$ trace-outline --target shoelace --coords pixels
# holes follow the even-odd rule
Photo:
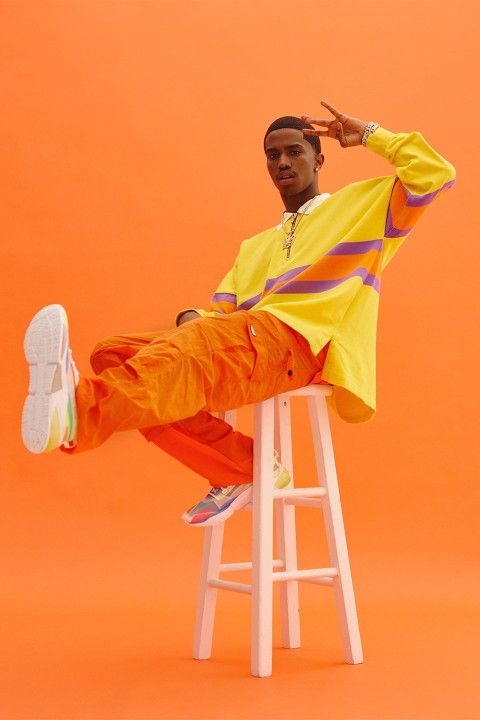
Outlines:
[[[218,495],[219,496],[226,495],[232,494],[231,493],[236,486],[232,485],[232,486],[217,487],[211,488],[208,494],[209,495],[214,499],[216,499]]]
[[[238,486],[233,485],[229,486],[212,488],[211,489],[208,494],[217,506],[227,497],[233,493]],[[250,486],[246,483],[243,487],[246,488]]]
[[[208,495],[217,506],[219,508],[223,500],[232,490],[234,486],[229,486],[225,487],[217,487],[213,488],[209,491]]]
[[[281,464],[279,454],[277,450],[274,450],[274,464],[273,466],[274,472],[280,469]]]

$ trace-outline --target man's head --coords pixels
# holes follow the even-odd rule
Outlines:
[[[318,136],[303,134],[302,129],[307,128],[314,129],[312,125],[295,116],[284,116],[273,121],[266,131],[264,139],[264,148],[267,161],[267,167],[272,180],[282,196],[297,195],[308,189],[315,194],[318,190],[318,173],[325,159],[321,152],[320,140]]]

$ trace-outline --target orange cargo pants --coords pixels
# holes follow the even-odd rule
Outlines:
[[[137,429],[149,440],[208,480],[213,487],[253,482],[253,440],[210,413],[236,408],[266,399],[289,389],[295,389],[313,382],[325,383],[319,379],[328,348],[328,343],[316,357],[303,336],[268,312],[243,310],[222,316],[196,319],[167,330],[108,337],[95,346],[89,361],[98,377],[80,377],[76,393],[78,424],[77,445],[73,448],[60,447],[63,452],[74,454],[100,446],[113,432]]]

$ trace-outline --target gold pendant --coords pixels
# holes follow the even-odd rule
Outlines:
[[[288,259],[290,256],[290,249],[292,244],[295,239],[295,235],[291,233],[290,233],[283,239],[283,243],[282,247],[287,250],[286,258]]]

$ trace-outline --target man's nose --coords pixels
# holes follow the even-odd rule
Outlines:
[[[288,155],[285,154],[281,154],[279,161],[279,168],[283,169],[291,166],[289,160]]]

